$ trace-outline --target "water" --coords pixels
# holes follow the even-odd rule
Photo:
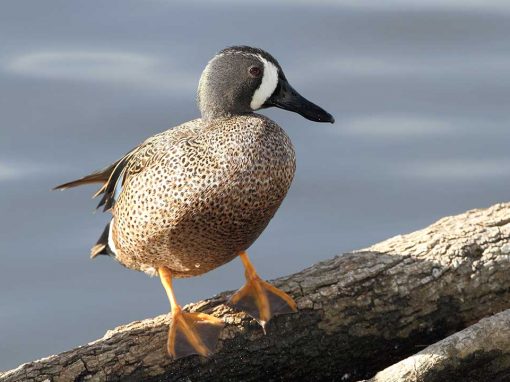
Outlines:
[[[144,1],[8,1],[0,5],[0,369],[11,368],[22,362],[59,352],[95,339],[117,325],[167,312],[169,307],[159,281],[121,267],[109,258],[88,259],[88,253],[110,216],[93,212],[92,186],[63,192],[50,192],[50,187],[107,165],[152,134],[196,117],[195,91],[201,71],[214,52],[232,44],[252,44],[266,49],[279,59],[292,86],[335,116],[335,125],[311,123],[297,115],[275,109],[263,112],[286,128],[296,147],[299,168],[292,188],[277,216],[249,252],[260,274],[267,279],[289,274],[335,254],[363,247],[396,234],[413,231],[445,216],[507,200],[510,187],[509,121],[510,79],[510,6],[498,1],[446,2],[377,2],[376,7],[367,2],[286,2],[279,6],[267,1],[240,6],[234,1],[177,3],[162,0]],[[179,302],[188,303],[227,289],[236,289],[244,283],[241,262],[234,261],[202,277],[175,282]]]

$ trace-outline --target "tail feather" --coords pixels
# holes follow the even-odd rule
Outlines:
[[[118,160],[111,165],[103,169],[81,178],[57,186],[52,190],[62,190],[88,184],[99,183],[103,183],[102,187],[95,193],[93,197],[103,195],[96,209],[104,206],[103,212],[113,208],[117,194],[118,187],[121,187],[124,182],[124,175],[128,162],[134,152],[134,150]]]
[[[83,177],[79,179],[64,183],[53,188],[53,190],[62,190],[88,184],[99,183],[106,183],[110,177],[116,166],[119,161],[118,161],[113,164],[101,170],[95,172],[89,175]]]

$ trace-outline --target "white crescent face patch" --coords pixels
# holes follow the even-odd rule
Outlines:
[[[278,82],[278,68],[272,63],[268,61],[258,54],[257,57],[263,62],[264,68],[263,75],[261,83],[259,87],[254,93],[251,101],[250,106],[252,110],[256,110],[260,108],[273,93],[277,86]]]

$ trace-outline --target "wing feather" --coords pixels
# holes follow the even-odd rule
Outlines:
[[[103,183],[102,187],[93,195],[94,198],[100,195],[103,195],[97,207],[98,208],[104,206],[103,212],[112,208],[115,202],[115,199],[117,187],[122,186],[129,161],[138,149],[134,149],[123,157],[112,164],[102,169],[84,177],[56,186],[53,190],[62,190],[88,184],[99,183]]]

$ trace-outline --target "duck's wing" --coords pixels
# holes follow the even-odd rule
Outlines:
[[[159,161],[167,152],[169,147],[182,140],[190,140],[197,135],[196,131],[185,124],[183,124],[153,136],[149,138],[140,145],[134,148],[121,158],[109,166],[79,179],[64,183],[55,187],[54,190],[62,190],[88,184],[97,183],[103,183],[102,187],[95,193],[94,197],[103,195],[97,207],[104,206],[103,212],[112,208],[125,183],[130,177],[143,171]]]
[[[126,181],[129,177],[142,171],[157,159],[159,155],[164,154],[164,151],[158,149],[161,143],[161,137],[165,135],[172,137],[171,130],[156,135],[148,139],[140,145],[134,148],[121,158],[109,166],[84,177],[56,186],[53,190],[62,190],[88,184],[97,183],[103,183],[102,187],[94,194],[94,198],[100,195],[103,195],[97,207],[98,208],[104,205],[103,212],[112,208]]]
[[[116,198],[124,182],[124,176],[130,160],[139,148],[135,148],[113,164],[91,174],[75,180],[56,186],[53,190],[62,190],[88,184],[97,183],[103,183],[102,187],[95,193],[94,197],[101,195],[103,195],[97,207],[98,208],[104,205],[104,212],[112,208]]]

